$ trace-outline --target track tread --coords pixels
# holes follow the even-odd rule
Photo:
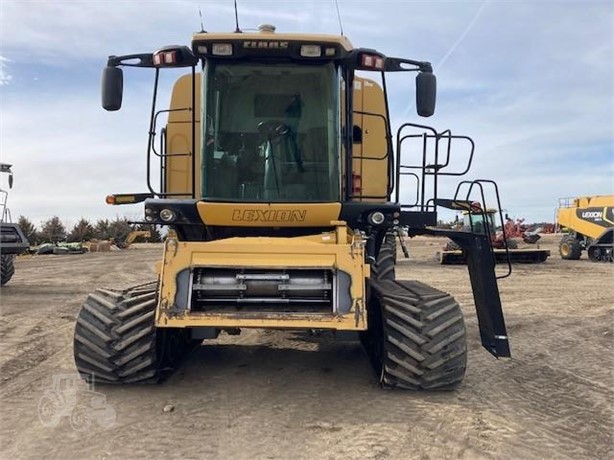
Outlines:
[[[153,325],[156,302],[156,282],[140,285],[123,291],[100,289],[89,295],[79,314],[75,328],[74,353],[77,369],[85,379],[99,383],[155,383],[160,379],[158,334]]]
[[[386,388],[400,388],[416,390],[450,390],[456,388],[462,381],[465,373],[467,352],[464,319],[458,303],[450,295],[417,281],[371,280],[372,300],[369,306],[369,328],[363,341],[373,364],[379,375],[381,385]]]
[[[383,280],[384,279],[395,280],[396,251],[397,253],[395,233],[388,233],[384,238],[376,262],[371,267],[372,275],[374,278]]]
[[[14,261],[14,255],[2,255],[0,263],[0,285],[4,285],[10,281],[13,276],[15,272]]]

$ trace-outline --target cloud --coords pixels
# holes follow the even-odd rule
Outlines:
[[[419,121],[412,107],[414,96],[414,74],[392,75],[387,78],[394,126],[409,120],[472,136],[477,144],[473,169],[468,177],[492,177],[500,183],[504,206],[512,214],[532,220],[551,218],[559,196],[614,193],[614,106],[613,29],[614,5],[607,2],[426,2],[380,1],[375,8],[372,2],[338,0],[344,30],[354,45],[373,48],[392,56],[412,58],[444,64],[435,69],[438,79],[438,109],[434,118]],[[34,223],[56,214],[68,219],[112,217],[128,208],[105,207],[103,200],[107,192],[144,191],[145,155],[153,75],[145,69],[126,70],[124,106],[121,112],[109,114],[100,109],[99,95],[100,73],[108,55],[150,51],[169,44],[189,44],[192,32],[200,30],[199,5],[203,13],[205,30],[234,31],[234,8],[230,1],[115,2],[3,1],[0,22],[0,88],[2,100],[0,123],[2,160],[15,164],[15,187],[10,198],[14,214],[31,215]],[[247,31],[264,22],[276,24],[278,32],[339,33],[339,25],[333,0],[293,2],[239,0],[239,25]],[[452,181],[443,183],[440,196],[455,192]],[[162,107],[168,103],[168,90],[158,98]],[[455,162],[462,162],[463,150],[454,150]]]
[[[12,61],[2,56],[0,56],[0,86],[8,85],[12,80],[13,79],[12,75],[9,74],[8,67],[8,63]]]

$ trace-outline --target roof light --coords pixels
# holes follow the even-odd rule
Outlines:
[[[304,57],[320,57],[322,54],[322,50],[321,46],[317,45],[302,45],[300,51],[300,55]]]
[[[214,43],[212,46],[212,54],[220,56],[230,56],[233,54],[233,50],[232,45],[231,43]]]
[[[375,63],[374,67],[379,70],[383,70],[384,66],[384,59],[381,57],[376,57],[375,59]]]
[[[328,56],[335,56],[336,52],[336,49],[334,48],[326,48],[325,55]]]
[[[203,45],[199,45],[197,48],[197,51],[202,54],[207,54],[208,52],[208,47]]]

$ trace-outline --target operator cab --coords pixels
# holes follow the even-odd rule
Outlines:
[[[337,70],[331,61],[313,66],[289,62],[280,62],[274,65],[257,62],[240,62],[208,61],[205,70],[203,98],[206,123],[202,123],[203,133],[201,172],[203,178],[202,199],[213,201],[267,202],[340,202],[339,111]]]

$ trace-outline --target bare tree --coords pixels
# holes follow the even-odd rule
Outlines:
[[[56,243],[66,240],[67,235],[65,227],[57,216],[54,216],[41,224],[41,231],[39,232],[40,240],[43,242]]]

